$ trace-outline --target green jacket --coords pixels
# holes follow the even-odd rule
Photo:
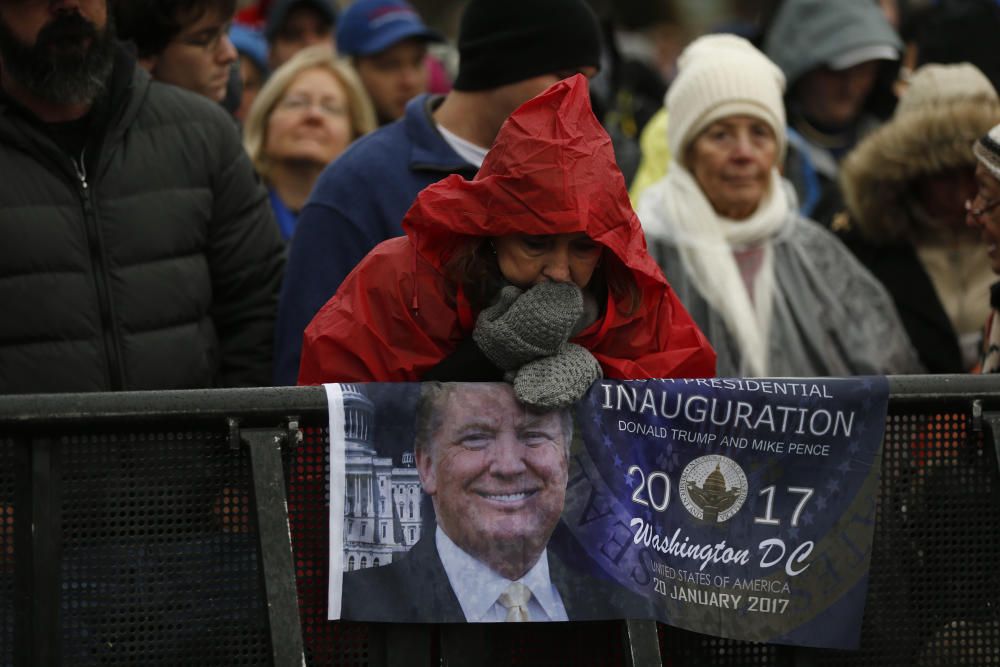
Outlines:
[[[269,383],[274,313],[283,264],[283,249],[266,197],[243,150],[234,123],[218,105],[179,88],[154,82],[125,53],[119,52],[107,94],[95,106],[87,147],[75,160],[54,143],[43,126],[7,98],[0,97],[0,275],[0,393],[134,390],[256,385]]]
[[[642,193],[657,181],[665,176],[670,159],[670,154],[667,142],[667,115],[666,108],[662,107],[647,123],[640,135],[641,160],[637,172],[632,181],[629,192],[633,208],[637,209]]]

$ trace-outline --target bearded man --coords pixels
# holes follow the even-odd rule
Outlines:
[[[0,5],[0,232],[0,301],[6,310],[0,321],[0,393],[134,390],[265,384],[269,378],[274,310],[283,265],[282,247],[263,188],[258,184],[231,120],[217,104],[189,92],[153,81],[115,41],[108,0],[4,0]]]

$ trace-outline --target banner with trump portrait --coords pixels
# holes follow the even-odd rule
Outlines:
[[[888,385],[884,377],[842,379],[741,379],[598,381],[574,407],[542,413],[519,404],[510,385],[486,383],[326,385],[330,404],[330,547],[329,618],[381,622],[520,622],[643,618],[702,633],[740,640],[847,649],[858,646],[868,579]]]

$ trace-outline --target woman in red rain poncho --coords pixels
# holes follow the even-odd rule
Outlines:
[[[305,331],[299,383],[444,380],[483,381],[511,378],[524,361],[584,347],[606,377],[620,379],[713,376],[715,354],[647,252],[640,224],[634,213],[608,137],[591,111],[586,78],[579,75],[558,83],[517,109],[503,126],[479,173],[472,182],[453,175],[421,191],[402,223],[407,236],[384,241],[358,265]],[[568,311],[570,325],[551,349],[530,330],[557,327]],[[521,332],[527,340],[520,350],[500,349]],[[553,282],[576,287],[553,292]],[[575,303],[561,312],[557,299]]]

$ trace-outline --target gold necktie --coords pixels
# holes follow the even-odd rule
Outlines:
[[[508,611],[504,622],[525,622],[530,620],[530,618],[527,605],[531,598],[532,594],[531,590],[523,584],[518,582],[512,582],[505,592],[499,596],[498,601]]]

